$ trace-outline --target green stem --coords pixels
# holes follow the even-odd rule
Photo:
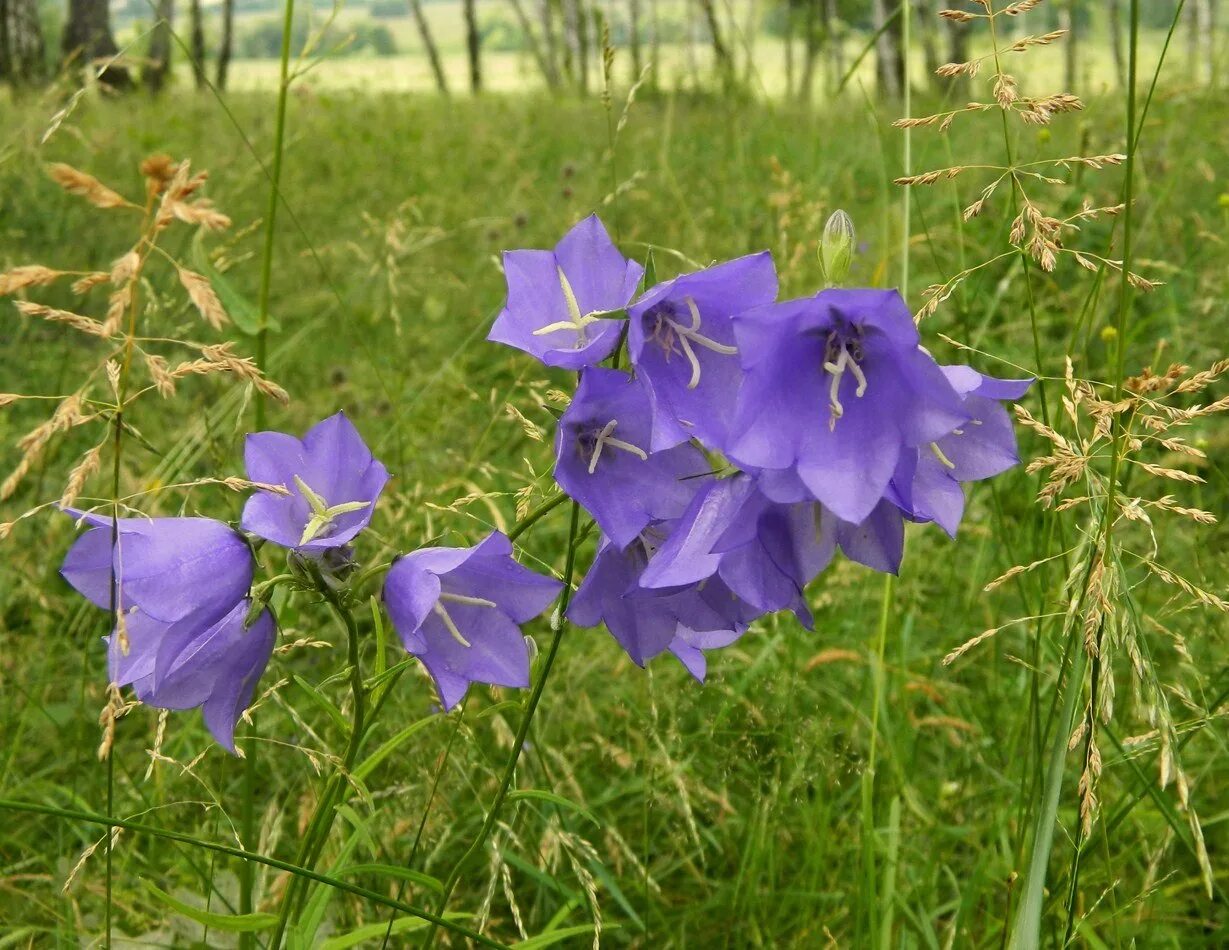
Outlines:
[[[465,868],[482,850],[498,819],[500,811],[511,788],[517,766],[529,732],[531,724],[558,652],[565,626],[565,616],[571,597],[575,569],[580,505],[573,500],[563,580],[563,588],[552,622],[552,641],[544,659],[541,673],[531,692],[507,761],[499,789],[477,837],[453,867],[445,882],[443,892],[437,906],[437,916],[442,917]],[[434,946],[438,933],[438,926],[432,926],[424,945],[429,950]]]
[[[359,632],[353,615],[327,583],[318,578],[318,589],[346,630],[350,671],[350,680],[354,709],[350,733],[342,759],[324,787],[303,838],[296,861],[297,866],[313,869],[331,830],[336,805],[346,786],[346,777],[353,768],[363,739],[366,726],[366,694],[360,665]],[[276,950],[281,944],[293,913],[306,898],[307,888],[296,878],[288,886],[280,907],[277,925],[268,947]]]
[[[276,111],[274,146],[267,214],[261,265],[261,276],[258,301],[258,331],[256,343],[256,362],[262,371],[267,370],[268,328],[276,218],[280,199],[280,186],[283,164],[286,118],[290,82],[289,64],[293,33],[294,0],[285,0],[280,55],[280,78]],[[257,429],[264,429],[264,400],[258,396],[255,407]]]
[[[433,923],[483,946],[504,950],[503,945],[481,934],[436,915],[432,912],[388,897],[375,891],[334,878],[294,864],[242,849],[199,839],[187,834],[129,820],[31,802],[0,798],[0,810],[25,814],[44,815],[112,828],[121,828],[131,832],[182,843],[289,873],[296,877],[322,884]]]
[[[560,493],[540,504],[532,510],[511,529],[508,534],[509,540],[514,542],[540,519],[568,500],[568,496]]]

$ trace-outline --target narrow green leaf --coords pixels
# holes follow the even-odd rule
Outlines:
[[[643,287],[646,290],[656,285],[657,281],[656,268],[653,250],[651,247],[647,251],[644,264]]]
[[[574,812],[600,827],[601,823],[588,809],[566,798],[555,793],[536,789],[514,790],[507,795],[507,800],[512,801],[528,799],[545,801]]]
[[[511,945],[510,950],[539,950],[556,944],[573,937],[591,933],[594,929],[592,924],[574,926],[547,933],[543,933]],[[604,933],[618,928],[613,926],[604,928]]]
[[[406,727],[385,742],[353,770],[352,775],[359,780],[363,780],[386,758],[413,735],[426,726],[441,718],[433,715],[419,720]]]
[[[381,940],[387,932],[396,935],[416,932],[429,926],[431,922],[411,917],[400,917],[395,920],[390,931],[388,922],[380,922],[363,926],[347,933],[338,935],[319,944],[320,950],[345,950],[369,940],[374,941]],[[445,915],[449,920],[468,916],[460,911]]]
[[[357,876],[365,874],[372,874],[400,879],[412,883],[420,885],[442,895],[444,889],[443,884],[439,879],[424,873],[406,868],[383,864],[370,863],[353,865],[342,868],[333,868],[332,873],[338,876]]]
[[[229,915],[206,911],[180,901],[148,881],[143,881],[144,885],[151,893],[178,913],[211,929],[231,933],[252,933],[270,928],[277,923],[277,916],[265,913],[255,913],[240,915]]]
[[[350,726],[345,717],[336,706],[315,687],[309,683],[298,674],[292,674],[292,679],[304,692],[313,703],[328,715],[333,722],[343,733],[348,732]]]
[[[246,335],[253,336],[259,332],[260,327],[259,312],[255,305],[232,284],[228,278],[214,266],[204,246],[203,239],[204,232],[201,228],[193,242],[193,263],[196,270],[208,279],[228,315],[237,328]],[[275,332],[281,329],[278,324],[271,316],[267,322],[268,330]]]

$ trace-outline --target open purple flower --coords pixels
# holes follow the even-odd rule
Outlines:
[[[903,455],[892,480],[893,501],[914,520],[935,522],[954,538],[963,513],[965,501],[962,483],[990,478],[1018,464],[1019,460],[1011,417],[999,402],[1020,399],[1032,384],[1032,379],[1010,380],[985,376],[966,366],[943,366],[942,370],[957,392],[961,394],[969,419],[951,432],[927,445]]]
[[[255,535],[299,552],[316,554],[351,541],[370,522],[375,504],[390,476],[383,464],[375,460],[355,427],[341,411],[313,426],[301,440],[288,434],[270,431],[248,434],[245,445],[245,462],[249,480],[286,487],[288,496],[260,489],[249,498],[242,515],[241,526]]]
[[[734,316],[735,337],[746,374],[727,454],[747,469],[787,470],[817,500],[843,520],[857,524],[871,514],[888,487],[903,450],[925,445],[942,437],[969,419],[960,397],[934,361],[919,345],[918,334],[906,305],[895,291],[829,289],[811,297],[763,307]],[[772,480],[763,481],[765,492],[775,494]],[[778,495],[775,500],[798,500]]]
[[[167,624],[187,619],[211,622],[226,613],[250,589],[254,568],[253,554],[242,536],[222,522],[200,517],[122,518],[117,520],[118,538],[114,538],[111,517],[69,509],[67,513],[91,527],[72,545],[60,569],[63,576],[80,593],[100,608],[126,610],[135,607],[153,619]],[[119,589],[112,593],[113,577]]]
[[[709,467],[703,455],[691,445],[681,445],[659,452],[649,451],[651,422],[648,397],[637,381],[623,371],[593,367],[583,373],[573,401],[561,418],[557,429],[555,478],[564,491],[592,515],[602,531],[621,547],[629,544],[651,520],[674,518],[683,513]]]
[[[653,416],[651,448],[658,451],[695,438],[710,448],[723,451],[742,376],[731,317],[736,313],[773,303],[779,286],[770,252],[761,252],[681,276],[650,289],[629,308],[628,352],[649,395]]]
[[[108,638],[110,677],[118,685],[132,685],[139,699],[152,707],[174,710],[201,708],[206,726],[219,744],[234,753],[234,731],[238,720],[251,701],[257,684],[267,667],[276,639],[276,628],[270,611],[263,610],[249,628],[245,623],[251,604],[246,598],[236,603],[231,610],[211,623],[203,623],[195,616],[173,623],[163,623],[138,610],[124,616],[123,635],[117,630]]]
[[[562,584],[519,565],[512,557],[512,545],[506,536],[496,531],[471,548],[425,548],[398,558],[386,577],[383,595],[389,615],[407,650],[421,660],[437,684],[443,708],[450,709],[460,701],[472,681],[521,688],[529,686],[529,652],[519,626],[542,613],[559,594]]]
[[[687,647],[702,648],[701,644],[723,645],[737,639],[762,612],[738,597],[718,576],[701,583],[661,589],[644,588],[638,583],[647,563],[670,529],[664,525],[653,525],[623,549],[609,539],[603,540],[594,563],[569,605],[568,618],[584,628],[604,624],[634,662],[641,666],[668,649],[674,650],[694,674],[699,668]]]
[[[596,214],[577,223],[552,250],[517,250],[505,252],[503,260],[508,290],[507,300],[487,338],[525,351],[550,366],[576,370],[599,363],[616,349],[622,322],[605,315],[624,309],[636,292],[643,274],[642,266],[621,256]]]

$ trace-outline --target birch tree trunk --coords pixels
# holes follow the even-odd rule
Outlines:
[[[475,94],[480,93],[482,89],[481,51],[481,40],[476,15],[476,0],[464,0],[463,6],[464,18],[466,26],[466,37],[471,91]]]
[[[901,46],[901,18],[894,7],[890,10],[885,0],[874,0],[875,25],[879,33],[876,43],[877,82],[881,95],[887,98],[894,99],[899,97],[903,90],[904,76],[904,58]]]
[[[222,9],[222,32],[220,40],[216,70],[215,84],[218,90],[225,90],[228,80],[230,63],[233,55],[234,21],[234,0],[223,0]]]
[[[201,5],[200,0],[190,0],[190,45],[196,90],[202,90],[206,88],[206,58]]]
[[[439,92],[445,96],[449,94],[447,79],[443,69],[439,53],[421,5],[421,0],[408,0],[409,6],[426,53]]]
[[[101,84],[114,90],[121,91],[131,88],[132,80],[126,67],[110,62],[119,52],[112,32],[108,0],[69,0],[67,17],[62,34],[61,47],[64,59],[82,65],[89,66]]]
[[[1065,62],[1064,69],[1064,91],[1072,92],[1076,90],[1078,75],[1078,23],[1076,15],[1076,0],[1067,0],[1061,10],[1060,25],[1069,32],[1064,39]]]
[[[44,76],[46,49],[36,0],[0,0],[0,82],[8,80],[16,87],[31,85]]]
[[[170,69],[172,38],[173,0],[158,0],[155,10],[156,21],[150,33],[147,51],[147,60],[142,69],[142,82],[152,94],[157,95],[164,89]]]

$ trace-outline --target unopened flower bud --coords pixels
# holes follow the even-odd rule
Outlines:
[[[830,286],[839,286],[847,277],[850,269],[855,243],[855,232],[853,223],[849,215],[842,210],[837,210],[827,220],[821,240],[819,251],[819,259],[826,283]]]

